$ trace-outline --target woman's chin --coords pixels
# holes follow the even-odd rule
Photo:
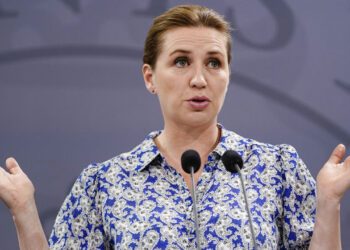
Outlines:
[[[202,112],[193,112],[187,116],[185,116],[181,117],[181,122],[183,125],[191,127],[191,126],[196,127],[209,126],[213,124],[216,125],[217,121],[217,117],[216,116],[214,117],[210,116],[206,113]]]

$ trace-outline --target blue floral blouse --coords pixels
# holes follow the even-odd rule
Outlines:
[[[181,174],[168,164],[155,145],[153,140],[161,131],[152,133],[139,145],[129,152],[117,156],[103,163],[92,164],[83,170],[63,204],[57,217],[49,242],[50,249],[194,249],[196,244],[191,193]],[[271,145],[244,138],[235,133],[222,128],[222,136],[218,145],[209,155],[197,185],[197,205],[201,249],[253,249],[253,245],[239,175],[227,172],[220,158],[227,149],[235,150],[242,155],[244,163],[243,172],[256,240],[259,249],[307,249],[312,235],[315,217],[315,181],[293,147],[286,145]]]

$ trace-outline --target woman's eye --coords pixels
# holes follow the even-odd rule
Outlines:
[[[184,67],[188,65],[189,64],[188,59],[184,57],[179,57],[181,58],[176,58],[174,62],[175,65],[179,67]]]
[[[210,59],[208,63],[208,66],[211,68],[219,68],[221,64],[219,60],[217,59]]]

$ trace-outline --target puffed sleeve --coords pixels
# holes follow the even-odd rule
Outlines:
[[[283,196],[283,204],[284,208],[283,217],[283,249],[308,249],[309,244],[312,236],[314,226],[316,211],[316,182],[307,168],[293,147],[289,145],[280,145],[280,151],[283,183],[284,187]]]
[[[74,184],[70,193],[66,198],[57,216],[52,233],[49,239],[49,243],[50,249],[104,249],[107,244],[102,221],[101,211],[98,200],[99,192],[99,176],[98,165],[93,164],[85,168]]]

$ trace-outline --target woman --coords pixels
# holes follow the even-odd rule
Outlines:
[[[129,152],[115,157],[103,163],[90,165],[82,172],[65,201],[58,215],[49,243],[51,249],[72,248],[119,248],[148,249],[152,248],[187,249],[196,248],[189,175],[182,170],[180,159],[183,152],[191,148],[199,152],[202,164],[195,176],[197,190],[200,248],[249,248],[253,248],[249,227],[238,176],[226,171],[220,159],[226,149],[234,149],[240,153],[245,163],[244,173],[257,244],[260,249],[306,248],[310,245],[310,249],[340,249],[340,223],[339,215],[340,201],[350,185],[350,156],[341,164],[346,148],[339,144],[317,177],[317,211],[315,215],[315,182],[294,149],[287,145],[271,145],[244,138],[223,128],[216,120],[224,100],[229,81],[230,46],[231,42],[229,25],[213,10],[198,6],[177,6],[155,19],[146,39],[142,72],[147,90],[158,96],[164,119],[164,129],[150,134],[142,143]],[[48,248],[35,206],[33,186],[12,157],[5,162],[10,174],[1,169],[0,182],[0,196],[13,215],[21,248],[38,249]]]

